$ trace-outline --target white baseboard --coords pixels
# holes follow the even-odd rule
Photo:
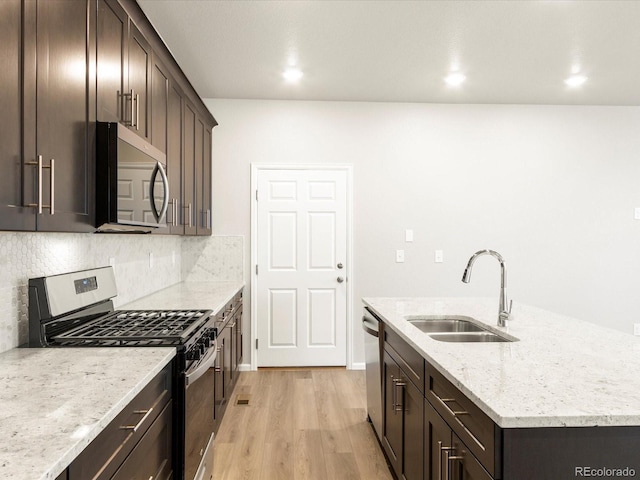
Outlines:
[[[353,370],[365,370],[366,368],[366,363],[364,362],[353,362],[351,368]]]
[[[238,371],[251,371],[251,364],[246,363],[244,364],[239,364],[238,367]]]

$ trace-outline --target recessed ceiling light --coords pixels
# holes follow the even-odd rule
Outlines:
[[[582,86],[587,80],[588,79],[586,76],[577,74],[579,75],[573,75],[569,77],[564,81],[567,86],[574,88]]]
[[[452,73],[445,77],[444,80],[449,86],[458,86],[462,84],[466,79],[466,77],[463,73],[455,72],[457,73]]]
[[[296,68],[289,68],[283,72],[283,76],[286,81],[291,82],[295,82],[299,81],[302,77],[304,73],[300,70]]]

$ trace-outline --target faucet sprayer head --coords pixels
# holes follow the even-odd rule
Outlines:
[[[462,282],[467,283],[469,283],[470,282],[471,272],[469,268],[467,268],[469,267],[465,268],[462,278]]]

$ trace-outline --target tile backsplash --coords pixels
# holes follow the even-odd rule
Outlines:
[[[8,350],[26,342],[28,337],[28,279],[38,277],[109,265],[113,260],[118,294],[113,303],[117,307],[184,280],[196,281],[235,280],[242,279],[242,247],[243,237],[203,237],[198,238],[123,234],[11,233],[0,232],[0,352]],[[186,258],[187,268],[182,263]]]
[[[243,236],[216,236],[212,237],[185,237],[182,246],[182,278],[186,281],[241,281],[243,277]]]

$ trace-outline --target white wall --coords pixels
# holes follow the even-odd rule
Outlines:
[[[640,322],[640,298],[636,273],[640,270],[640,221],[633,220],[634,209],[640,202],[640,107],[448,105],[232,100],[212,99],[205,101],[219,123],[213,132],[214,190],[213,204],[214,232],[224,235],[250,235],[250,163],[348,163],[354,165],[354,239],[355,243],[354,302],[354,362],[363,362],[362,335],[358,320],[362,296],[494,296],[498,306],[499,264],[488,257],[477,261],[469,286],[459,281],[469,256],[478,249],[490,248],[499,251],[507,261],[509,292],[517,318],[517,302],[535,305],[631,333],[635,322]],[[250,280],[249,240],[245,241],[245,280]],[[406,263],[395,264],[395,249],[405,249]],[[434,249],[444,250],[444,264],[433,263]],[[404,228],[414,229],[415,242],[404,243]]]

